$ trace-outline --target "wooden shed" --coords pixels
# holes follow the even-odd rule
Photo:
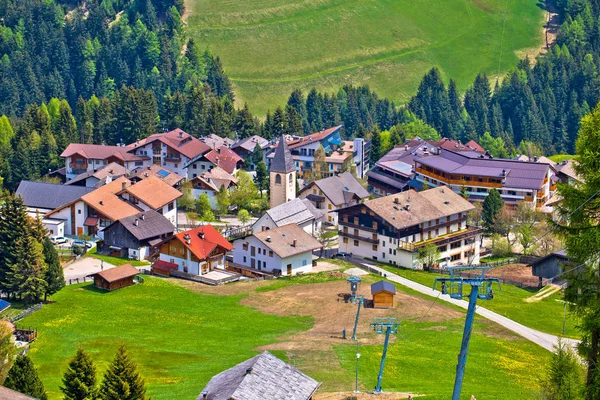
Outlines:
[[[134,283],[134,276],[141,272],[129,264],[126,264],[121,266],[116,267],[94,274],[94,283],[95,287],[109,291],[114,290],[133,285]]]
[[[393,308],[394,304],[394,296],[396,292],[395,286],[389,282],[385,281],[380,281],[371,285],[371,292],[373,300],[373,306],[376,308]]]
[[[171,271],[175,270],[178,268],[178,264],[173,263],[162,260],[157,260],[152,266],[152,272],[157,275],[168,277],[171,275]]]

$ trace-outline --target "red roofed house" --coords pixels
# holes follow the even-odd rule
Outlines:
[[[86,144],[70,143],[60,156],[65,158],[66,166],[66,179],[70,180],[83,173],[97,171],[109,164],[114,162],[130,170],[140,166],[146,165],[150,159],[147,155],[139,154],[131,154],[126,147],[118,146],[110,146],[90,144]]]
[[[243,158],[238,155],[226,146],[220,146],[194,158],[184,165],[187,169],[188,174],[187,176],[190,180],[207,172],[218,166],[229,174],[233,174],[241,167],[244,162]]]
[[[176,129],[169,132],[155,134],[127,146],[127,151],[138,156],[145,157],[149,157],[150,163],[161,166],[184,177],[187,176],[186,164],[191,160],[210,151],[210,147],[196,138],[180,129]]]
[[[212,225],[205,225],[175,235],[170,239],[162,244],[160,250],[159,260],[178,265],[177,271],[197,275],[204,275],[215,269],[225,270],[226,266],[225,261],[225,254],[234,248]]]

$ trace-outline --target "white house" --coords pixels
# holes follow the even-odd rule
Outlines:
[[[233,252],[233,267],[238,264],[249,268],[285,276],[295,275],[299,273],[307,273],[312,271],[313,251],[322,247],[321,243],[315,239],[293,222],[284,226],[278,227],[260,232],[235,241]]]
[[[267,210],[265,214],[254,223],[253,228],[253,232],[258,232],[284,226],[291,223],[297,225],[303,229],[309,234],[315,236],[320,230],[324,212],[315,208],[309,200],[305,199],[295,199],[288,202]]]
[[[149,177],[123,189],[117,194],[142,211],[154,210],[165,217],[175,226],[177,226],[177,199],[183,195],[182,193],[154,175]]]

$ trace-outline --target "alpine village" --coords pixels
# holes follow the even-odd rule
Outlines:
[[[600,2],[596,0],[247,0],[0,0],[0,400],[397,400],[600,400]]]

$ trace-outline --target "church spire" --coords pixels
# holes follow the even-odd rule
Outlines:
[[[295,171],[295,164],[288,146],[283,134],[279,141],[279,145],[276,149],[274,157],[271,163],[270,171],[273,172],[283,173],[286,174]]]

